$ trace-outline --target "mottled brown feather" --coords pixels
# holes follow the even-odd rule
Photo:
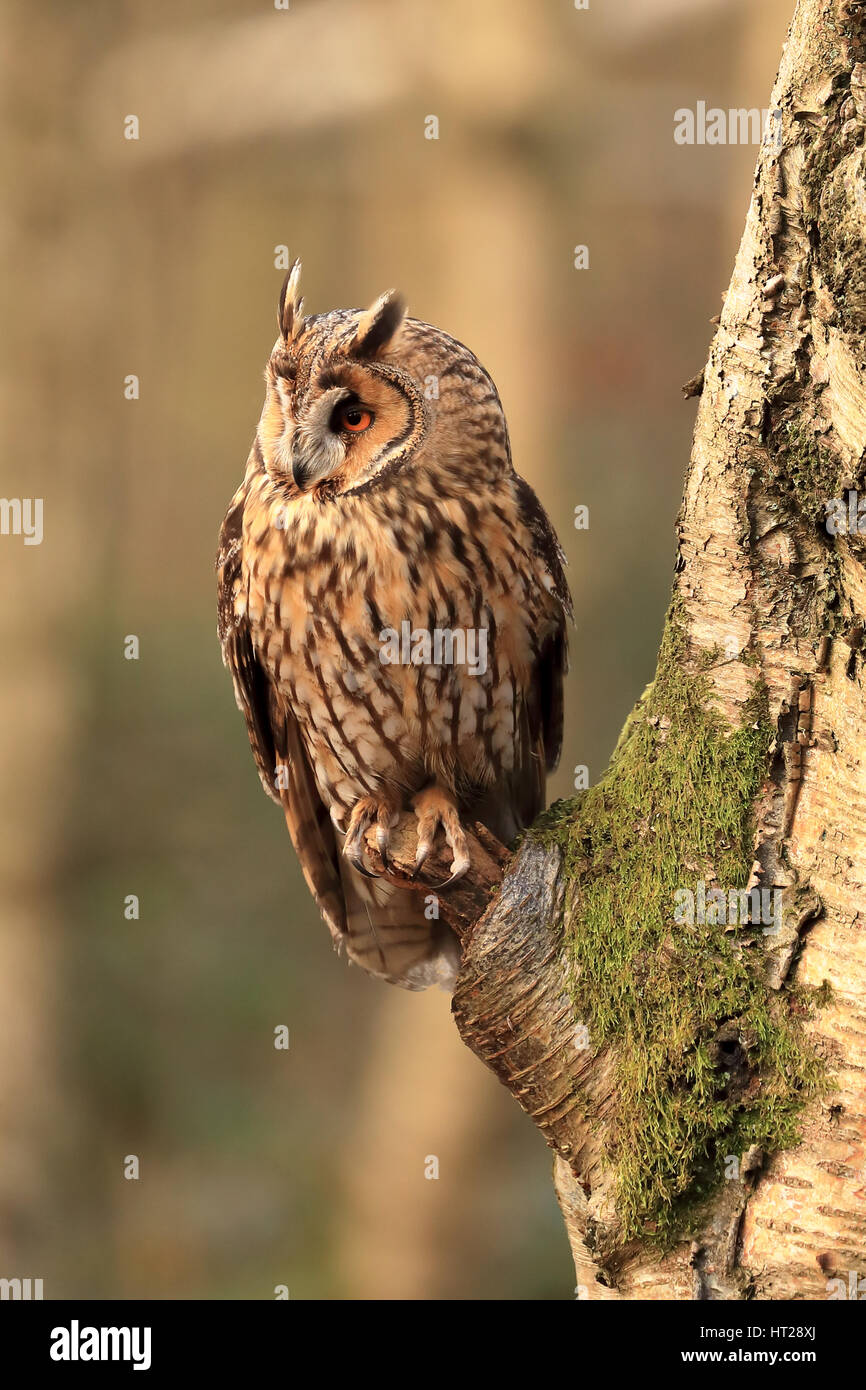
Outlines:
[[[420,794],[452,816],[479,820],[504,843],[530,824],[545,804],[545,773],[555,766],[561,745],[567,620],[571,604],[556,536],[533,490],[513,469],[504,415],[492,379],[469,350],[441,330],[404,316],[398,296],[384,296],[366,313],[352,309],[301,319],[296,276],[280,316],[290,333],[277,342],[266,375],[266,401],[244,480],[224,521],[218,558],[220,637],[262,782],[282,806],[305,876],[334,936],[362,968],[413,989],[453,975],[457,944],[417,896],[360,876],[342,853],[353,816],[368,798],[387,817]],[[490,647],[484,669],[454,664],[382,665],[383,633],[405,622],[413,629],[485,632]],[[372,423],[359,439],[334,434],[334,404],[344,399],[363,405]],[[274,791],[275,765],[288,766],[288,787]]]

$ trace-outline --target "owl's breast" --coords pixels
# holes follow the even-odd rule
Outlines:
[[[434,777],[459,790],[490,787],[513,766],[544,600],[521,568],[506,528],[496,523],[472,545],[454,538],[469,533],[469,519],[440,501],[436,542],[422,550],[416,530],[399,545],[394,531],[376,525],[374,516],[341,531],[326,512],[314,512],[292,531],[251,521],[245,537],[246,611],[258,657],[301,729],[323,798],[339,817],[358,799],[389,783],[412,792]],[[485,542],[484,564],[476,553],[480,538]]]

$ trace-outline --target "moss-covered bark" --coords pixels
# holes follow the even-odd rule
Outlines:
[[[739,893],[752,888],[756,800],[769,774],[773,733],[758,678],[738,728],[729,727],[711,704],[710,653],[696,664],[688,650],[678,600],[668,616],[655,681],[638,704],[601,782],[574,801],[557,805],[534,833],[563,847],[567,887],[563,920],[570,995],[590,1048],[612,1047],[614,1103],[606,1119],[606,1150],[615,1175],[615,1202],[626,1239],[643,1234],[667,1245],[694,1218],[693,1207],[730,1172],[731,1160],[755,1146],[768,1151],[796,1141],[795,1117],[820,1075],[799,1018],[766,982],[764,935],[777,930],[771,902],[760,898]],[[677,894],[699,894],[702,884],[709,898],[706,922],[683,920]]]

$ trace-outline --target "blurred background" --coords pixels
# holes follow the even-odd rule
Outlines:
[[[306,310],[363,305],[394,284],[412,310],[472,346],[497,381],[509,420],[516,466],[538,491],[566,547],[576,605],[563,762],[550,794],[569,795],[576,764],[598,779],[629,709],[651,675],[672,575],[673,531],[696,408],[679,387],[702,367],[745,218],[756,149],[675,145],[673,111],[683,106],[766,107],[794,0],[592,0],[589,10],[550,0],[292,0],[286,12],[267,0],[18,0],[1,6],[3,336],[0,394],[4,496],[44,498],[44,543],[1,536],[0,826],[0,1276],[43,1278],[45,1298],[271,1298],[281,1284],[297,1299],[570,1299],[575,1282],[542,1140],[495,1079],[457,1040],[445,994],[410,995],[367,978],[337,958],[302,882],[279,811],[262,793],[216,642],[213,562],[218,526],[242,472],[262,400],[262,371],[275,335],[279,245],[303,256]],[[124,399],[127,375],[139,376],[140,399]],[[140,659],[124,659],[127,635],[139,637]],[[290,1050],[274,1049],[277,1026],[290,1029]],[[123,138],[127,116],[139,117],[140,139]],[[126,1156],[139,1157],[139,1180],[124,1178]],[[578,505],[589,507],[589,530],[573,528]],[[427,116],[438,116],[439,140],[424,138]],[[129,894],[140,897],[138,920],[123,914]],[[574,269],[577,245],[588,247],[589,268]]]

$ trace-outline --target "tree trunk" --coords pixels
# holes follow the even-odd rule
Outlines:
[[[861,0],[800,0],[784,51],[741,247],[701,386],[702,393],[678,530],[676,578],[655,680],[635,707],[601,783],[544,816],[502,872],[488,840],[475,846],[475,879],[440,907],[464,939],[464,961],[452,1008],[463,1039],[509,1088],[554,1149],[556,1185],[575,1259],[579,1297],[594,1299],[814,1299],[845,1295],[851,1271],[866,1273],[866,1094],[866,938],[859,896],[866,881],[866,723],[863,706],[866,505],[858,528],[856,494],[863,481],[866,434],[866,251],[865,247],[866,7]]]

